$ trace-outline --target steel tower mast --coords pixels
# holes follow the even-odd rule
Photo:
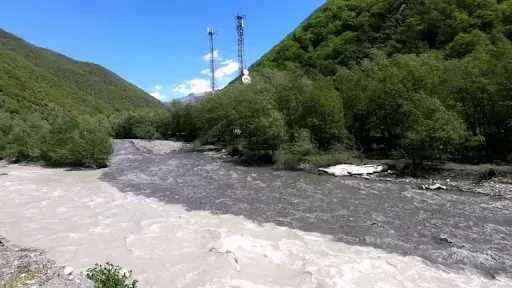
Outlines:
[[[211,88],[211,92],[214,93],[215,89],[215,69],[214,40],[214,35],[216,34],[213,29],[214,28],[207,28],[207,34],[209,38],[210,46],[210,57],[211,55],[210,62],[210,74],[211,78],[210,80]]]
[[[246,16],[241,14],[242,13],[238,13],[236,17],[237,24],[238,46],[238,54],[239,74],[243,76],[243,72],[245,68],[246,70],[245,59],[245,48],[244,37],[245,25],[244,21],[246,18]]]

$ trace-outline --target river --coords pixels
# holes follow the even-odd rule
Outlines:
[[[274,171],[268,168],[245,167],[214,159],[203,154],[180,151],[153,153],[138,150],[130,141],[116,140],[112,162],[109,168],[95,171],[74,169],[49,169],[32,166],[6,165],[0,168],[0,191],[0,234],[19,244],[44,248],[57,263],[84,270],[98,262],[111,261],[133,271],[140,282],[140,287],[512,287],[512,204],[510,200],[452,191],[424,191],[404,184],[314,175],[298,172]]]

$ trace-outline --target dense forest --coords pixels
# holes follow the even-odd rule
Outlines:
[[[153,112],[162,110],[166,113],[164,105],[140,89],[104,68],[95,64],[77,61],[52,51],[34,46],[0,28],[0,157],[20,161],[41,161],[53,165],[73,165],[104,166],[112,150],[109,135],[111,131],[109,117],[149,109]]]
[[[173,128],[206,142],[220,141],[245,150],[245,156],[270,152],[274,160],[286,166],[295,166],[304,161],[317,166],[367,157],[407,159],[414,165],[452,161],[478,163],[494,161],[512,162],[512,1],[479,0],[475,1],[433,0],[330,0],[311,15],[295,30],[251,67],[254,83],[243,88],[236,80],[232,85],[194,105],[176,105],[173,114]]]
[[[29,128],[15,133],[17,125],[0,127],[0,133],[12,135],[0,143],[0,150],[11,159],[26,158],[33,154],[47,162],[82,165],[93,161],[73,149],[74,145],[66,146],[70,154],[82,160],[73,162],[74,157],[59,157],[55,144],[81,140],[81,130],[103,131],[104,137],[156,139],[179,136],[196,144],[218,143],[225,146],[230,153],[251,162],[274,162],[285,168],[295,168],[304,164],[313,167],[349,162],[359,162],[369,158],[392,159],[406,159],[413,169],[427,163],[443,163],[447,161],[474,163],[494,162],[512,163],[512,0],[498,2],[494,0],[461,1],[447,0],[329,0],[250,68],[254,83],[243,86],[238,79],[222,90],[205,96],[195,103],[172,102],[168,110],[144,104],[148,110],[127,112],[112,108],[95,119],[74,121],[57,121],[47,124],[30,120],[24,121]],[[34,154],[20,153],[28,150],[12,144],[27,131],[48,131],[39,143],[49,143]],[[57,143],[54,135],[72,130],[78,132]],[[24,86],[10,80],[9,85],[19,88]],[[103,156],[110,152],[111,146],[105,145]],[[10,118],[17,111],[8,111]],[[38,139],[38,134],[27,138]]]

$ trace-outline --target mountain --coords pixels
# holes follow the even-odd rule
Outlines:
[[[12,34],[0,29],[0,112],[4,111],[14,114],[27,115],[38,113],[46,117],[53,115],[57,112],[72,112],[77,114],[94,115],[102,114],[109,115],[115,112],[132,111],[144,108],[164,108],[163,104],[142,90],[105,68],[92,63],[77,61],[56,52],[35,46]]]
[[[177,99],[184,103],[193,103],[197,101],[202,97],[203,97],[205,93],[204,92],[202,93],[191,93],[184,97]]]
[[[252,65],[251,70],[262,68],[292,70],[294,66],[316,70],[325,76],[334,76],[340,67],[358,63],[362,59],[369,57],[373,50],[377,49],[388,55],[399,54],[418,54],[432,50],[443,50],[448,57],[460,58],[472,52],[477,46],[487,42],[493,42],[503,36],[512,40],[512,0],[499,1],[493,0],[460,1],[444,0],[374,0],[365,1],[344,0],[329,0],[314,12],[297,28],[258,61]]]
[[[185,104],[190,103],[194,103],[196,102],[203,97],[206,93],[207,92],[204,92],[200,93],[191,93],[186,96],[179,98],[173,99],[179,101]],[[165,106],[170,107],[171,107],[173,101],[168,101],[170,102],[163,102]]]

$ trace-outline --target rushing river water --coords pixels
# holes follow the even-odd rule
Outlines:
[[[510,200],[446,191],[426,191],[414,189],[404,184],[338,178],[290,172],[276,172],[266,168],[244,167],[212,159],[202,154],[179,151],[157,154],[138,151],[130,141],[115,141],[115,153],[110,168],[99,171],[74,171],[10,165],[0,168],[0,190],[0,234],[19,244],[44,248],[57,263],[83,269],[97,262],[111,261],[134,271],[142,287],[512,287],[512,204]]]

